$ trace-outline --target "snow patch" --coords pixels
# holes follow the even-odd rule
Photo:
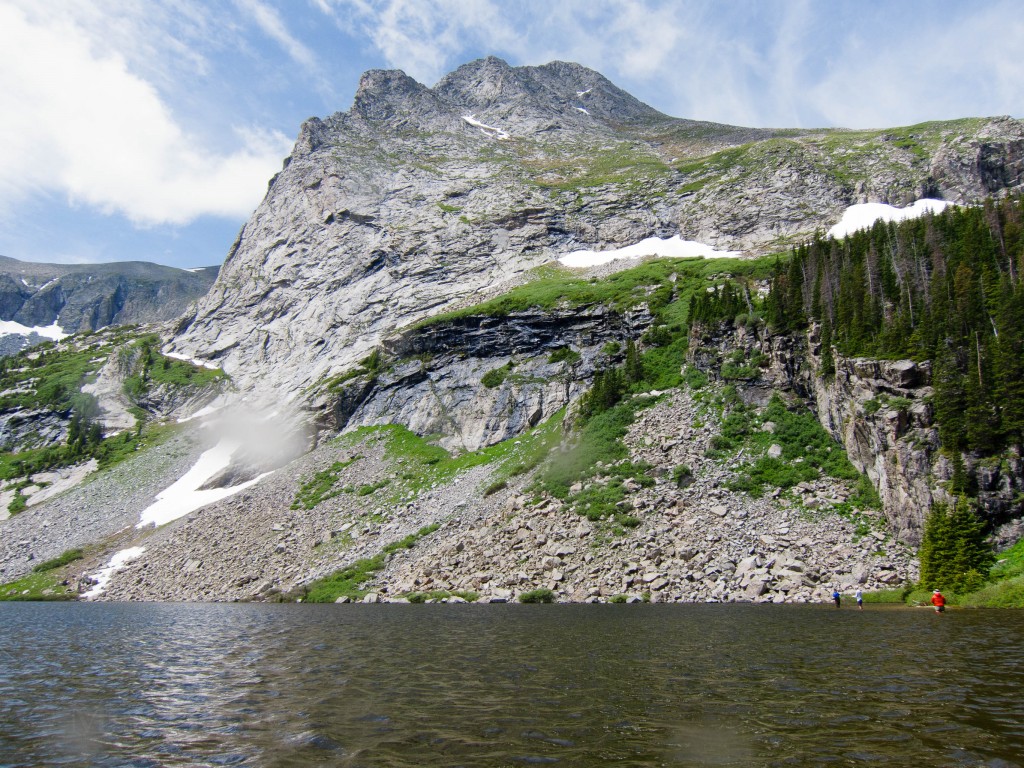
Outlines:
[[[584,108],[580,107],[575,107],[576,110],[583,113],[588,115],[590,114],[588,110]]]
[[[210,361],[193,358],[183,354],[174,352],[160,352],[166,357],[167,357],[187,362],[198,367],[202,367],[212,370],[221,370],[219,365]]]
[[[240,443],[222,439],[216,446],[202,453],[194,466],[178,480],[156,496],[157,500],[143,511],[136,528],[142,528],[148,525],[160,526],[184,516],[206,505],[233,495],[257,483],[270,473],[265,473],[247,482],[224,488],[200,489],[208,480],[229,466],[232,454],[240,447]]]
[[[694,241],[682,240],[678,235],[665,239],[654,237],[645,239],[633,245],[606,251],[581,250],[572,252],[560,257],[558,261],[568,267],[587,267],[605,264],[617,259],[630,258],[634,259],[648,256],[677,257],[732,258],[742,256],[739,251],[719,251],[706,244]]]
[[[471,125],[480,129],[486,135],[495,137],[500,140],[508,140],[512,138],[508,133],[500,129],[483,123],[477,120],[474,115],[465,115],[461,118]]]
[[[190,416],[184,417],[177,419],[177,423],[185,423],[197,419],[202,419],[220,410],[226,406],[222,405],[209,405],[200,409]]]
[[[95,599],[103,592],[114,573],[124,568],[130,562],[140,557],[145,551],[144,547],[137,546],[122,550],[114,554],[108,564],[92,577],[96,583],[91,589],[81,595],[83,599],[90,600]]]
[[[28,327],[14,321],[0,321],[0,336],[12,335],[13,334],[27,335],[34,333],[54,341],[59,341],[71,335],[72,334],[65,333],[56,320],[52,325],[44,327]]]
[[[869,228],[877,221],[896,222],[919,217],[927,213],[939,213],[949,205],[948,201],[924,198],[903,209],[886,204],[878,203],[857,204],[847,208],[839,222],[828,231],[829,236],[839,239],[860,230]]]
[[[594,88],[588,88],[588,89],[581,91],[577,91],[576,94],[578,98],[581,98],[586,95],[590,93],[593,89]]]

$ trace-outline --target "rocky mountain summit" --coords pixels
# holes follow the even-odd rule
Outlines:
[[[304,123],[292,153],[230,251],[214,288],[181,323],[167,350],[220,365],[243,390],[258,390],[330,413],[336,403],[323,382],[350,370],[393,331],[464,302],[577,248],[605,249],[672,235],[757,254],[833,225],[847,205],[870,201],[905,204],[926,195],[964,204],[1024,183],[1024,126],[1009,118],[963,120],[876,131],[747,129],[668,117],[623,92],[598,73],[573,63],[555,62],[537,67],[513,67],[493,57],[465,64],[428,89],[397,70],[366,72],[350,110]]]

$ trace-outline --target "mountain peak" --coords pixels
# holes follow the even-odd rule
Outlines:
[[[429,89],[418,82],[401,70],[377,70],[366,71],[361,77],[354,100],[353,111],[370,120],[383,120],[397,118],[408,109],[410,103],[425,100],[432,101],[432,95]]]
[[[602,121],[622,122],[658,117],[660,113],[621,90],[597,72],[579,64],[557,61],[539,66],[512,67],[504,61],[492,56],[463,65],[444,77],[433,90],[444,101],[465,110],[528,123],[538,123],[534,128],[545,129],[558,125],[592,122],[595,118]]]

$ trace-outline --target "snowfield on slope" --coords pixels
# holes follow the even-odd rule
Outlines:
[[[96,582],[91,589],[81,594],[81,599],[88,600],[93,600],[103,593],[107,585],[114,573],[122,569],[130,562],[140,557],[145,551],[145,547],[137,546],[119,551],[113,555],[107,565],[91,578]]]
[[[70,334],[64,332],[56,320],[52,325],[44,327],[28,327],[14,321],[0,321],[0,336],[15,334],[26,335],[35,333],[42,337],[57,341],[67,338]]]
[[[163,356],[187,362],[195,366],[205,368],[211,370],[221,370],[219,365],[210,361],[188,356],[180,353],[172,352],[168,352],[160,351]]]
[[[239,485],[222,488],[200,489],[211,478],[230,465],[232,455],[241,445],[236,442],[222,439],[217,445],[201,454],[197,462],[185,475],[156,496],[157,500],[142,512],[136,528],[142,528],[148,525],[160,526],[184,516],[199,508],[233,495],[259,482],[267,473]]]
[[[601,251],[585,250],[574,251],[557,258],[560,263],[569,267],[578,268],[602,265],[618,259],[637,259],[650,256],[674,257],[737,258],[743,255],[737,251],[719,251],[706,244],[695,241],[683,240],[678,235],[664,239],[655,237],[647,238],[635,244],[621,248]]]
[[[881,203],[872,203],[856,204],[846,209],[839,222],[828,231],[829,236],[840,239],[857,231],[871,227],[876,221],[896,222],[919,217],[927,213],[939,213],[949,205],[947,201],[924,198],[903,209]]]

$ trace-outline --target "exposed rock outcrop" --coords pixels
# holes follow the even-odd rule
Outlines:
[[[915,545],[920,543],[924,521],[934,502],[949,502],[953,499],[947,488],[954,472],[951,457],[941,450],[931,399],[931,365],[926,361],[845,358],[833,350],[835,373],[830,378],[821,377],[821,347],[817,328],[812,328],[805,338],[771,333],[762,327],[735,327],[728,323],[712,328],[693,326],[689,360],[714,377],[719,377],[725,360],[738,351],[746,359],[758,352],[764,358],[757,374],[735,382],[746,399],[762,404],[773,390],[789,391],[810,403],[823,426],[842,444],[855,467],[867,475],[880,494],[888,524],[899,540]],[[994,529],[1024,515],[1024,462],[1013,452],[991,460],[964,454],[965,471],[977,487],[981,510]]]
[[[325,392],[334,403],[332,429],[400,422],[419,434],[444,434],[441,444],[450,449],[474,450],[518,435],[567,405],[583,391],[596,368],[618,360],[602,349],[610,341],[619,346],[638,336],[652,321],[646,307],[622,314],[601,306],[582,309],[522,312],[496,317],[473,315],[455,320],[435,323],[384,340],[384,372],[368,372]],[[487,379],[488,374],[498,379],[493,383]]]

